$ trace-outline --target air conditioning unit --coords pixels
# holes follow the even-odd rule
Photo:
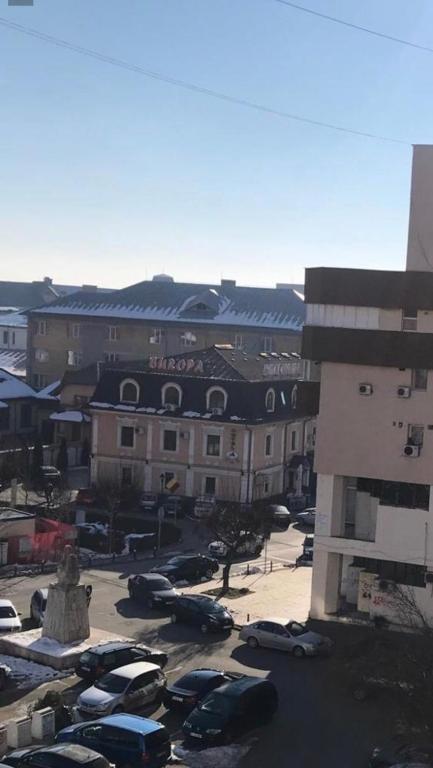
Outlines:
[[[411,395],[411,388],[408,386],[399,386],[397,389],[397,396],[400,398],[409,398]]]
[[[180,438],[183,439],[189,439],[190,435],[191,434],[187,431],[181,431],[180,434]]]
[[[164,403],[163,407],[167,410],[171,411],[175,411],[176,410],[178,406],[176,404],[172,403]]]
[[[373,392],[373,388],[371,384],[367,383],[360,383],[359,386],[359,394],[361,395],[368,396],[372,394]]]
[[[404,455],[408,457],[418,457],[420,454],[420,447],[421,446],[417,445],[406,444],[404,448]]]
[[[224,409],[216,407],[215,408],[211,408],[211,411],[212,415],[222,415]]]

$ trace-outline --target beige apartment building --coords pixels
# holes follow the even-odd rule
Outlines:
[[[261,498],[279,496],[290,487],[300,494],[307,492],[312,481],[311,472],[315,433],[315,417],[318,401],[318,383],[298,381],[302,365],[298,356],[276,353],[250,356],[229,345],[219,345],[197,352],[165,358],[152,358],[144,364],[133,364],[104,369],[88,407],[92,417],[92,452],[91,477],[93,484],[110,477],[127,484],[134,483],[144,490],[159,493],[176,486],[176,494],[193,497],[205,495],[246,502]]]
[[[163,274],[119,291],[97,293],[95,287],[50,302],[28,312],[28,381],[38,389],[62,378],[65,371],[73,371],[96,362],[114,363],[154,356],[164,357],[201,349],[220,343],[231,343],[236,349],[252,354],[300,350],[301,331],[305,313],[302,295],[291,287],[279,285],[275,289],[237,286],[234,280],[222,280],[219,286],[175,282]]]

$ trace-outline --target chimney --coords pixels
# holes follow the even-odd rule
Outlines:
[[[53,279],[47,276],[46,275],[43,279],[43,282],[47,285],[51,286],[53,283]]]
[[[97,285],[95,285],[83,284],[81,290],[81,291],[86,292],[97,292]]]
[[[413,149],[412,172],[410,203],[408,242],[406,266],[406,271],[433,271],[433,145],[415,145]]]
[[[221,279],[221,287],[225,288],[229,288],[236,287],[236,280],[226,279]]]

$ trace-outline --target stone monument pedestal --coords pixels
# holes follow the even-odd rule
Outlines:
[[[67,644],[82,641],[88,638],[90,634],[86,590],[84,585],[61,585],[57,583],[49,585],[47,604],[42,631],[42,636],[56,640],[62,644]]]

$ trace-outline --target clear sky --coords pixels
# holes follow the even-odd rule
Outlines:
[[[404,269],[410,182],[411,147],[359,138],[279,118],[174,87],[52,45],[0,26],[0,279],[33,280],[49,274],[57,281],[121,287],[165,271],[184,281],[219,281],[222,275],[243,284],[266,285],[303,280],[304,267],[323,265]],[[0,0],[0,17],[163,74],[314,119],[418,143],[433,143],[433,55],[398,45],[303,14],[271,0],[34,0],[34,7],[9,8],[6,0]],[[433,47],[433,4],[428,0],[305,0],[305,6]]]

